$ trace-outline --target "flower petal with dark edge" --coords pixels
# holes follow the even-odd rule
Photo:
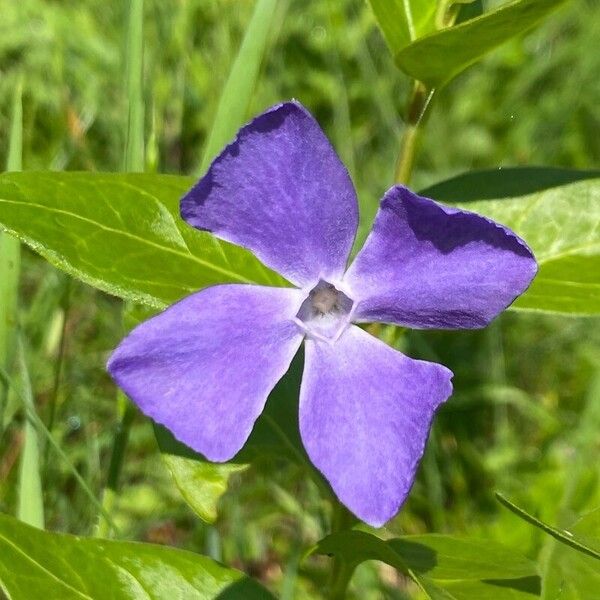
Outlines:
[[[371,232],[344,279],[357,304],[355,320],[363,322],[380,321],[416,328],[470,329],[484,327],[528,288],[537,271],[537,263],[527,244],[509,229],[477,214],[444,206],[415,194],[403,186],[395,186],[384,195]]]
[[[243,446],[272,389],[287,370],[302,341],[302,334],[293,319],[303,299],[300,290],[246,285],[221,285],[207,288],[184,299],[134,329],[121,343],[109,359],[108,369],[115,382],[144,413],[170,430],[179,440],[211,460],[218,462],[232,458]]]
[[[356,326],[350,326],[334,344],[307,339],[305,343],[305,363],[300,395],[300,410],[299,419],[301,436],[310,459],[328,480],[340,501],[362,520],[375,527],[381,526],[395,515],[410,491],[426,442],[435,411],[452,393],[451,372],[441,365],[410,359]]]
[[[233,142],[214,160],[207,173],[181,201],[181,215],[191,226],[211,232],[218,237],[251,250],[264,264],[278,272],[294,284],[302,287],[322,279],[338,279],[343,274],[356,231],[358,220],[358,204],[353,185],[346,169],[312,115],[298,102],[292,101],[272,107],[242,128]]]

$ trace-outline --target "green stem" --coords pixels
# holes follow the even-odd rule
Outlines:
[[[428,90],[425,85],[419,82],[415,82],[412,92],[410,96],[405,119],[406,125],[401,139],[399,155],[397,160],[394,178],[395,183],[404,184],[408,184],[410,180],[414,166],[417,148],[421,132],[431,105],[431,101],[435,93],[434,89]]]
[[[62,300],[62,321],[59,344],[58,355],[55,365],[54,374],[53,389],[49,405],[48,430],[52,432],[56,416],[56,409],[65,356],[66,344],[66,331],[69,317],[71,294],[71,278],[69,277],[66,281],[65,291]]]
[[[334,554],[332,561],[332,568],[329,575],[327,587],[327,597],[331,600],[343,600],[346,596],[346,591],[354,570],[354,565],[348,563],[338,554]],[[335,498],[333,507],[332,528],[331,534],[350,528],[355,521],[353,515]]]
[[[121,415],[120,421],[113,438],[113,444],[108,474],[107,483],[103,493],[102,502],[103,509],[95,532],[96,536],[105,538],[109,536],[111,527],[109,522],[103,516],[103,514],[111,514],[118,492],[120,475],[124,461],[126,447],[128,442],[131,426],[136,412],[134,407],[130,401],[120,392],[118,392],[118,398]]]

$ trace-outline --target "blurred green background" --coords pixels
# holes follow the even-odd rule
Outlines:
[[[548,522],[562,524],[600,504],[598,452],[600,448],[600,331],[598,320],[509,311],[485,331],[448,333],[407,332],[395,343],[409,355],[443,362],[455,372],[455,394],[439,415],[411,499],[389,528],[393,532],[446,532],[496,539],[532,557],[551,551],[544,535],[524,524],[494,501],[493,490],[502,490]],[[457,78],[439,94],[424,135],[412,185],[417,189],[470,169],[511,165],[543,165],[594,169],[600,163],[600,0],[575,0],[526,37],[509,42]],[[127,3],[115,0],[0,0],[0,163],[5,165],[13,90],[20,80],[24,87],[24,169],[116,171],[122,169],[127,109],[123,56]],[[359,193],[364,224],[371,220],[379,198],[392,182],[409,80],[396,70],[368,6],[362,0],[280,1],[263,66],[247,116],[284,99],[298,98],[314,113],[349,169]],[[315,489],[294,467],[283,465],[274,481],[256,468],[235,479],[215,526],[202,525],[184,504],[160,461],[149,421],[136,417],[115,516],[126,537],[165,543],[209,553],[260,578],[285,598],[315,597],[327,560],[302,561],[301,552],[324,533],[328,517]],[[21,314],[38,412],[53,428],[67,454],[99,497],[103,491],[117,418],[115,390],[104,370],[105,358],[123,334],[120,302],[66,277],[25,249],[21,295]],[[145,0],[145,35],[146,170],[197,174],[204,143],[213,122],[219,97],[254,6],[250,0]],[[47,528],[85,534],[94,529],[96,511],[59,458],[46,448],[43,475]],[[0,511],[14,513],[18,460],[23,438],[21,415],[8,411],[0,432]],[[409,598],[414,590],[391,569],[368,563],[360,567],[350,588],[357,598]]]

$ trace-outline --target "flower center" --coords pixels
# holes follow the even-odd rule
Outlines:
[[[349,323],[353,302],[347,295],[340,291],[331,283],[321,280],[310,292],[302,304],[296,316],[301,326],[308,334],[321,339],[335,340]]]

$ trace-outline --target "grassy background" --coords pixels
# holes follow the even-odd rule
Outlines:
[[[596,457],[600,446],[600,330],[597,320],[508,312],[484,332],[407,333],[398,346],[413,356],[441,361],[455,371],[455,396],[439,414],[418,480],[407,506],[389,528],[394,532],[440,531],[497,539],[533,557],[545,552],[546,538],[521,523],[493,500],[493,490],[501,489],[551,523],[566,524],[576,515],[600,504],[599,470]],[[458,78],[440,94],[426,130],[413,182],[416,189],[469,169],[521,164],[595,168],[600,159],[600,52],[600,1],[574,0],[533,34],[507,44]],[[125,3],[114,0],[0,0],[0,163],[5,165],[13,89],[24,78],[24,169],[119,170],[123,165],[127,111],[123,55]],[[315,114],[350,170],[359,193],[365,227],[373,216],[378,199],[391,183],[402,125],[400,117],[409,83],[393,65],[367,6],[361,0],[283,1],[279,4],[265,62],[251,102],[249,116],[282,99],[297,97]],[[265,478],[258,468],[238,478],[222,502],[222,516],[214,528],[199,523],[183,503],[160,462],[149,422],[139,416],[134,424],[115,515],[125,537],[178,545],[210,554],[260,577],[285,598],[315,597],[325,562],[299,562],[304,548],[324,533],[328,516],[315,490],[292,467],[282,468],[276,480]],[[64,276],[26,250],[23,259],[21,317],[38,413],[52,426],[65,451],[99,497],[105,481],[117,414],[114,389],[104,370],[105,359],[122,335],[121,303]],[[222,89],[252,10],[250,0],[145,0],[145,36],[146,170],[196,174]],[[44,501],[48,528],[85,534],[92,533],[98,514],[61,460],[48,449],[43,451]],[[0,510],[15,513],[19,454],[23,439],[21,414],[8,410],[0,434]],[[374,565],[361,566],[352,585],[356,598],[407,597],[412,591],[394,572]]]

